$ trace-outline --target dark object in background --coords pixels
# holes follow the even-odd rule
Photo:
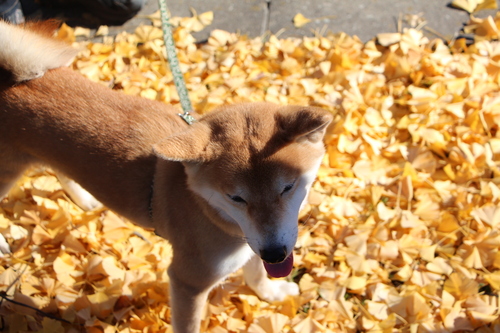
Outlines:
[[[86,26],[98,26],[102,24],[109,25],[120,25],[135,16],[144,6],[147,0],[38,0],[0,0],[0,17],[10,22],[18,24],[23,23],[25,18],[44,19],[56,17],[71,24],[72,21],[79,25]]]
[[[22,24],[25,20],[20,1],[18,0],[0,0],[0,18],[12,23],[17,24]]]

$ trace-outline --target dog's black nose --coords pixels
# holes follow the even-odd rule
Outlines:
[[[261,259],[268,263],[273,264],[281,263],[282,262],[286,259],[287,255],[287,251],[285,246],[281,247],[271,247],[261,250],[260,253]]]

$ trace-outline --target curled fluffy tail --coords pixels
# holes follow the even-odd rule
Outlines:
[[[58,26],[57,21],[50,21],[31,23],[19,26],[10,24],[4,21],[0,20],[0,70],[0,78],[5,71],[16,83],[29,80],[43,76],[46,71],[59,67],[68,66],[76,55],[77,51],[65,43],[52,37]]]

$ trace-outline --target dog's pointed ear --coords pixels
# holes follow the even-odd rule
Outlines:
[[[218,150],[215,144],[211,143],[210,139],[211,135],[211,130],[206,124],[197,122],[192,125],[186,130],[168,137],[157,144],[153,145],[153,150],[157,156],[166,160],[184,162],[207,162],[217,155]]]
[[[315,107],[286,106],[279,110],[276,121],[279,129],[282,133],[286,141],[302,142],[306,140],[315,143],[323,139],[327,127],[333,119],[333,114],[321,108]]]

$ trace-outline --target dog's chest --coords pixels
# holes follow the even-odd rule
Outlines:
[[[216,258],[217,264],[217,269],[220,274],[225,275],[232,273],[240,268],[248,262],[251,257],[255,254],[247,244],[246,244],[231,252],[233,253],[227,253],[222,255],[218,258]]]

